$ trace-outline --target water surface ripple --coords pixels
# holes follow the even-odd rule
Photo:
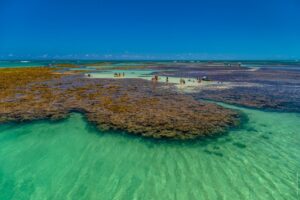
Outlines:
[[[243,108],[238,108],[248,115],[250,121],[241,129],[232,131],[227,135],[213,139],[190,142],[177,142],[155,141],[113,132],[100,132],[86,122],[82,115],[74,113],[66,120],[55,123],[44,121],[22,124],[8,124],[0,126],[0,200],[13,199],[19,200],[26,199],[190,199],[290,199],[298,199],[299,183],[297,179],[300,167],[300,114],[290,113],[266,112]]]

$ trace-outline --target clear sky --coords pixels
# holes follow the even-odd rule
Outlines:
[[[300,59],[300,0],[172,0],[35,0],[0,0],[0,59],[17,58],[76,58],[99,59]]]

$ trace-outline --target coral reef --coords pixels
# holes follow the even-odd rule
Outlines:
[[[193,95],[197,98],[209,99],[211,100],[240,105],[255,108],[279,111],[300,112],[300,76],[299,65],[293,66],[291,68],[286,64],[277,68],[272,65],[269,68],[268,65],[263,65],[259,68],[253,68],[239,67],[235,65],[231,65],[230,67],[214,64],[200,63],[194,64],[183,63],[179,64],[173,64],[168,67],[166,66],[160,66],[160,70],[173,69],[173,71],[164,71],[157,74],[172,77],[194,78],[206,76],[215,81],[226,84],[230,83],[230,88],[219,90],[215,87],[203,87],[199,88],[198,93],[196,88]]]
[[[125,79],[121,80],[103,79],[91,79],[85,78],[80,74],[59,74],[52,68],[19,68],[17,69],[4,69],[0,70],[1,79],[0,84],[1,89],[0,94],[0,122],[15,121],[22,121],[42,119],[61,119],[67,117],[69,112],[74,111],[79,111],[83,113],[87,116],[88,121],[95,123],[101,129],[121,129],[133,134],[156,138],[166,138],[187,139],[211,135],[223,132],[227,128],[239,124],[239,113],[213,104],[200,102],[195,100],[191,97],[178,94],[164,89],[160,84],[138,79]]]

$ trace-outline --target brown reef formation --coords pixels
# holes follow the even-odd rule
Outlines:
[[[83,113],[87,116],[88,121],[95,123],[101,129],[121,129],[133,134],[157,138],[166,138],[187,139],[211,135],[223,132],[227,128],[239,124],[239,114],[234,111],[212,104],[199,102],[190,97],[178,94],[164,90],[159,84],[154,84],[148,81],[136,79],[120,79],[116,80],[110,79],[91,79],[85,78],[81,75],[59,74],[52,69],[48,68],[20,68],[18,69],[1,69],[0,74],[1,78],[0,83],[0,122],[15,121],[22,121],[42,119],[61,119],[67,117],[70,112],[75,111],[79,111]]]
[[[270,110],[274,111],[295,112],[300,112],[300,72],[299,64],[292,66],[295,69],[289,69],[289,65],[285,64],[281,67],[276,68],[274,63],[269,66],[262,63],[260,68],[253,68],[239,67],[235,65],[226,66],[219,63],[215,64],[197,63],[192,64],[188,63],[174,64],[174,63],[169,66],[160,66],[160,70],[172,69],[173,71],[160,72],[160,75],[189,78],[194,78],[206,76],[210,79],[217,82],[232,83],[236,86],[225,89],[219,90],[213,87],[201,88],[198,93],[193,94],[195,98],[202,99],[206,99],[244,106],[253,108]]]

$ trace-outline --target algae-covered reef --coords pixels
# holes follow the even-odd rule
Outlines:
[[[42,119],[61,119],[67,117],[69,112],[74,111],[79,111],[83,113],[87,116],[88,121],[95,123],[100,129],[121,129],[133,134],[157,138],[167,138],[186,139],[211,135],[224,131],[227,128],[239,124],[239,113],[213,104],[200,102],[195,100],[191,97],[174,93],[165,89],[158,84],[154,84],[148,81],[136,79],[117,80],[107,79],[90,79],[86,78],[80,74],[60,74],[49,68],[19,68],[17,69],[6,69],[0,70],[0,74],[1,78],[0,83],[0,122],[15,121],[22,121]]]
[[[170,77],[183,77],[187,79],[206,76],[217,84],[213,85],[211,84],[195,87],[193,91],[195,98],[207,99],[254,108],[276,111],[293,112],[300,112],[300,78],[299,63],[292,67],[286,64],[277,66],[273,63],[269,63],[270,67],[267,64],[261,63],[259,68],[240,67],[236,63],[229,66],[224,63],[179,63],[175,64],[173,63],[168,66],[160,66],[161,71],[168,68],[173,70],[161,73],[161,75],[166,75]]]

